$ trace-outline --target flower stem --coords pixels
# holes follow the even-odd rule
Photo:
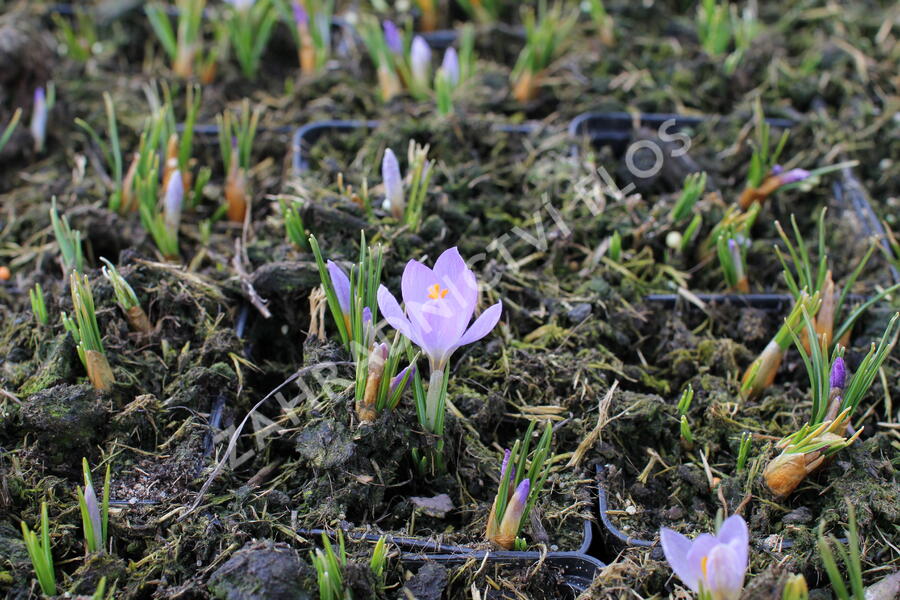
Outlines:
[[[439,421],[442,429],[443,420],[441,417],[444,410],[445,398],[444,371],[441,369],[433,369],[430,376],[426,399],[426,417],[424,425],[428,431],[440,435],[441,431],[438,430]]]

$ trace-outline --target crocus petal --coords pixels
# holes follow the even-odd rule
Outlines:
[[[779,180],[781,185],[785,185],[803,180],[809,177],[812,174],[807,170],[797,168],[799,169],[792,169],[779,175]]]
[[[728,545],[735,550],[737,557],[743,564],[742,573],[745,571],[748,563],[749,532],[745,520],[739,515],[733,515],[723,522],[716,537],[719,542]]]
[[[699,583],[702,575],[698,562],[693,563],[689,561],[689,555],[692,545],[691,541],[685,536],[673,530],[663,527],[660,533],[661,544],[667,561],[678,578],[695,593],[699,591]]]
[[[92,485],[87,485],[84,490],[84,495],[85,503],[91,524],[93,529],[94,543],[98,551],[103,551],[102,524],[99,502],[94,489]]]
[[[504,476],[508,465],[511,454],[511,449],[505,449],[504,454],[503,460],[502,460],[500,473],[501,481]]]
[[[295,0],[292,4],[294,20],[297,26],[306,25],[308,24],[308,15],[302,4],[299,1]]]
[[[500,318],[502,311],[502,303],[498,302],[484,311],[466,331],[456,344],[456,348],[472,343],[481,339],[493,330]]]
[[[326,264],[341,311],[346,315],[350,313],[351,301],[351,286],[349,278],[343,270],[335,263],[329,259]]]
[[[477,282],[473,272],[469,268],[456,247],[452,247],[441,254],[435,262],[433,273],[438,283],[444,288],[449,289],[449,293],[457,298],[457,302],[462,305],[470,304],[474,305],[477,299]]]
[[[395,298],[383,284],[381,284],[377,293],[377,298],[379,309],[382,315],[389,324],[403,335],[409,339],[415,344],[421,346],[418,336],[414,331],[412,325]]]
[[[402,38],[396,25],[390,20],[384,20],[382,24],[385,43],[390,51],[395,54],[400,54],[403,50]]]
[[[164,219],[166,226],[170,233],[174,234],[178,230],[180,223],[183,202],[184,190],[181,173],[176,168],[170,176],[164,195]]]
[[[388,208],[395,217],[399,218],[402,214],[405,205],[403,184],[398,161],[393,151],[389,148],[385,150],[382,162],[382,177],[385,189],[386,203]]]
[[[458,56],[456,50],[452,47],[448,47],[443,58],[441,67],[447,80],[451,87],[455,87],[458,85],[460,77],[460,72]]]
[[[845,389],[847,375],[845,363],[842,357],[836,357],[832,366],[830,376],[830,389]]]
[[[48,115],[45,92],[43,87],[35,88],[31,122],[30,127],[30,131],[35,142],[35,146],[39,152],[43,149],[46,136],[47,117]]]
[[[741,563],[740,558],[731,545],[719,544],[712,549],[707,557],[705,582],[704,587],[711,593],[714,600],[739,600],[742,590],[746,565]]]
[[[408,378],[404,384],[404,390],[412,380],[416,372],[416,368],[415,364],[410,364],[399,372],[391,379],[390,386],[390,394],[392,395],[396,392],[397,388],[408,374]]]
[[[411,306],[420,306],[425,304],[431,300],[429,296],[433,290],[433,286],[437,284],[443,287],[433,270],[416,260],[411,260],[406,263],[401,279],[401,289],[402,297],[408,311]]]
[[[421,36],[417,35],[413,39],[410,52],[410,65],[413,78],[420,86],[427,87],[428,83],[431,59],[431,50],[426,40]]]

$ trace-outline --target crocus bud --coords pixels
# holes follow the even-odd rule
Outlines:
[[[102,523],[100,507],[97,496],[93,487],[92,483],[88,480],[83,491],[85,504],[92,529],[93,529],[93,542],[95,551],[103,551]]]
[[[389,349],[386,343],[376,343],[369,353],[366,382],[363,399],[357,404],[357,414],[362,422],[373,422],[377,417],[377,412],[376,407],[377,395],[380,385],[385,363],[388,357]]]
[[[784,172],[784,170],[783,166],[779,164],[774,164],[771,170],[771,175],[775,176],[779,175]]]
[[[168,182],[165,188],[164,203],[164,219],[167,230],[172,237],[176,237],[179,228],[183,203],[184,191],[181,173],[176,169],[171,174]]]
[[[343,270],[333,260],[328,260],[326,264],[338,304],[340,308],[348,335],[352,334],[350,324],[351,292],[351,286],[349,278]]]
[[[513,548],[516,536],[520,528],[520,522],[526,508],[530,489],[530,479],[523,479],[517,487],[506,507],[503,518],[496,536],[493,541],[505,549],[509,549]]]
[[[500,477],[502,483],[506,473],[508,467],[511,454],[511,450],[507,448],[504,452],[504,457],[501,464]]]
[[[398,28],[391,20],[384,20],[382,24],[385,43],[390,51],[395,54],[401,54],[403,51],[403,46],[402,37]]]
[[[830,376],[830,389],[839,389],[843,390],[845,388],[847,376],[845,363],[842,357],[837,357],[832,365]]]
[[[292,3],[293,15],[294,17],[295,25],[300,26],[308,26],[308,15],[304,7],[298,0],[294,0]]]
[[[453,47],[448,47],[445,53],[442,61],[441,68],[447,81],[452,88],[454,88],[458,85],[460,77],[460,69],[458,55],[456,51]]]
[[[423,37],[418,35],[413,38],[411,49],[411,59],[410,57],[412,78],[418,89],[427,89],[429,84],[429,79],[431,59],[431,50],[428,44]]]
[[[825,458],[819,450],[807,453],[782,453],[768,463],[763,474],[766,484],[776,497],[782,498],[791,494],[807,476],[816,470],[823,462]]]
[[[247,209],[247,188],[246,177],[244,171],[240,166],[236,140],[233,140],[233,144],[230,163],[226,179],[225,192],[227,207],[227,214],[230,221],[234,223],[243,223]]]
[[[398,162],[396,157],[392,150],[388,148],[385,152],[382,164],[382,176],[384,184],[386,197],[385,201],[386,207],[394,217],[399,219],[403,217],[405,205],[403,185]]]
[[[810,172],[804,169],[796,168],[777,175],[780,185],[785,185],[807,179],[811,174]]]
[[[393,396],[396,392],[400,384],[406,379],[404,386],[404,391],[415,375],[416,371],[416,364],[410,364],[399,372],[391,379],[390,386],[390,395]]]
[[[747,369],[743,375],[740,393],[743,400],[752,399],[772,384],[782,361],[784,350],[774,340],[769,342],[762,352]]]
[[[30,131],[34,141],[35,152],[39,153],[43,151],[45,143],[48,112],[44,87],[35,88]]]
[[[783,600],[807,600],[808,596],[808,588],[804,576],[801,574],[796,574],[790,576],[785,584],[782,594]]]

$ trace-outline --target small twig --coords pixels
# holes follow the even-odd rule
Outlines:
[[[242,243],[240,239],[236,237],[235,242],[235,254],[232,261],[232,265],[236,272],[241,283],[242,288],[249,301],[260,313],[265,318],[269,318],[272,316],[266,305],[267,301],[260,297],[250,281],[250,277],[244,269],[244,254],[242,250]]]

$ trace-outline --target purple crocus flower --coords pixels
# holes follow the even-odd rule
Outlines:
[[[779,164],[774,164],[771,170],[771,175],[776,176],[781,174],[784,170],[783,166]]]
[[[805,169],[795,168],[777,175],[781,186],[805,180],[812,174]]]
[[[182,176],[180,170],[176,169],[171,173],[164,192],[164,219],[167,230],[173,236],[177,235],[180,222],[183,203],[184,191]]]
[[[398,162],[396,157],[392,150],[388,148],[385,152],[382,163],[382,174],[385,190],[385,209],[390,211],[395,218],[402,218],[405,207],[405,203],[403,185]]]
[[[292,4],[294,20],[296,26],[304,26],[308,25],[308,15],[303,5],[299,1],[295,0]]]
[[[842,390],[845,388],[846,384],[847,375],[845,363],[842,357],[836,357],[832,366],[830,376],[830,387],[832,390],[837,389]]]
[[[733,515],[724,521],[717,535],[703,534],[692,540],[668,528],[661,528],[661,543],[666,559],[679,579],[695,593],[699,593],[702,588],[712,600],[737,600],[741,595],[745,574],[748,564],[748,554],[749,536],[747,526],[743,518],[738,515]]]
[[[431,63],[431,50],[426,40],[421,35],[416,35],[412,42],[410,53],[410,66],[412,78],[417,86],[421,89],[427,89],[429,84]]]
[[[405,267],[401,283],[405,312],[400,306],[397,300],[384,285],[380,286],[377,296],[379,307],[387,322],[421,348],[428,357],[433,372],[442,372],[453,352],[458,348],[483,338],[495,327],[501,315],[502,303],[498,302],[487,309],[469,326],[478,300],[477,282],[474,273],[469,269],[456,247],[444,251],[438,258],[432,270],[417,260],[410,260]]]
[[[453,47],[448,47],[443,58],[441,68],[448,83],[454,88],[458,85],[460,78],[460,71],[458,55],[456,51]]]
[[[37,87],[34,92],[34,96],[30,129],[35,145],[35,151],[39,153],[43,151],[45,142],[48,111],[46,100],[45,91],[43,87]]]
[[[391,20],[385,19],[382,24],[385,43],[390,51],[394,54],[401,54],[403,51],[403,44],[402,37],[398,28]]]

